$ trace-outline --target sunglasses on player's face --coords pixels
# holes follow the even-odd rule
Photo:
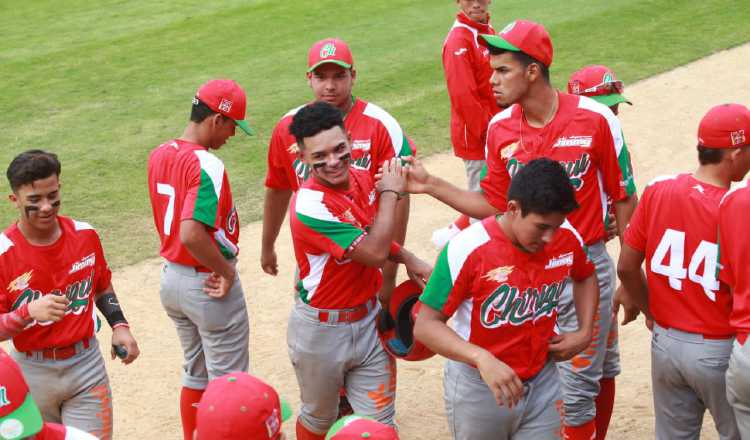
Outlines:
[[[624,90],[624,86],[622,81],[616,80],[617,81],[604,82],[592,87],[587,88],[583,90],[581,94],[585,94],[604,95],[617,93],[618,94],[622,94]]]

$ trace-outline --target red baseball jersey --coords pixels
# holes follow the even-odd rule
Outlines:
[[[494,30],[490,24],[483,24],[472,20],[463,13],[459,12],[453,25],[444,42],[442,53],[442,60],[451,106],[451,140],[455,155],[461,158],[471,160],[484,160],[487,126],[491,118],[500,110],[495,100],[490,83],[492,72],[489,61],[489,50],[479,42],[479,34],[495,34]]]
[[[732,301],[731,296],[726,286],[720,286],[716,278],[718,248],[716,244],[719,204],[727,190],[697,180],[690,173],[656,178],[645,189],[638,206],[625,231],[624,242],[633,248],[644,253],[649,295],[649,308],[655,320],[660,326],[693,333],[730,338],[733,332],[729,324],[729,315]]]
[[[161,145],[151,152],[148,162],[148,176],[149,192],[155,226],[161,241],[160,255],[171,262],[204,269],[182,244],[180,237],[181,220],[191,219],[206,225],[211,231],[217,247],[227,259],[235,258],[239,251],[238,244],[240,227],[237,213],[233,202],[228,176],[222,161],[203,146],[177,139]]]
[[[48,348],[66,347],[93,336],[95,331],[96,313],[94,302],[95,295],[103,291],[111,284],[111,274],[98,235],[91,225],[60,216],[58,218],[62,233],[56,242],[47,246],[34,246],[27,241],[16,224],[11,225],[0,236],[0,313],[9,313],[45,295],[64,295],[71,301],[63,319],[55,323],[34,321],[12,340],[18,352],[37,351]]]
[[[730,286],[733,300],[732,310],[730,314],[730,324],[736,332],[750,333],[750,236],[746,229],[746,219],[750,209],[750,181],[745,181],[725,194],[721,202],[719,210],[719,236],[721,269],[719,275],[721,280]]]
[[[290,222],[295,254],[300,273],[300,280],[297,287],[301,299],[314,307],[324,309],[338,309],[351,308],[364,304],[376,294],[382,283],[381,269],[374,267],[369,267],[345,257],[363,238],[376,215],[376,193],[371,175],[367,171],[350,169],[350,185],[348,190],[336,190],[320,184],[314,179],[308,179],[292,199]]]
[[[431,276],[419,300],[447,316],[453,316],[452,325],[457,334],[469,342],[485,349],[512,368],[522,380],[530,379],[541,370],[547,361],[549,339],[553,336],[557,313],[558,299],[570,278],[581,281],[594,274],[594,266],[588,258],[580,234],[566,221],[551,241],[538,253],[528,253],[520,250],[510,241],[494,217],[488,217],[463,231],[449,242],[440,253]]]
[[[352,163],[355,168],[369,171],[374,176],[382,163],[394,157],[410,156],[413,152],[411,144],[398,123],[390,114],[376,105],[357,98],[352,108],[344,119],[345,128],[349,132],[352,142]],[[295,114],[303,105],[287,113],[279,122],[274,129],[269,146],[268,155],[268,169],[265,183],[266,187],[276,189],[289,189],[296,191],[309,176],[311,171],[309,167],[297,157],[298,148],[295,138],[289,131],[289,127]]]
[[[619,121],[609,108],[589,98],[558,92],[559,106],[554,118],[544,128],[533,128],[526,122],[521,106],[516,104],[496,115],[490,122],[487,138],[487,174],[480,185],[488,202],[501,212],[507,209],[507,193],[511,179],[523,165],[536,158],[546,157],[560,162],[566,170],[576,191],[576,199],[581,207],[567,217],[580,233],[587,245],[605,239],[605,226],[608,195],[615,201],[620,201],[635,193],[635,188],[628,150],[623,138]]]

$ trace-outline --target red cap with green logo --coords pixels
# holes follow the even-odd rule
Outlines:
[[[613,71],[604,65],[591,65],[583,68],[573,73],[568,83],[568,92],[572,94],[587,96],[609,107],[622,103],[633,104],[623,95],[624,87],[623,82],[617,79]]]
[[[480,42],[499,49],[516,52],[522,52],[542,63],[548,67],[552,64],[553,58],[553,48],[549,34],[541,24],[525,20],[515,20],[506,26],[498,35],[490,34],[482,34]]]
[[[245,119],[246,109],[246,95],[244,91],[235,81],[226,79],[218,79],[209,81],[201,86],[196,93],[193,103],[202,102],[212,110],[225,116],[233,120],[237,126],[243,130],[248,136],[254,134]]]
[[[708,148],[740,148],[750,145],[750,111],[746,106],[739,104],[721,104],[710,109],[700,122],[698,130],[698,140],[701,145]]]
[[[340,39],[328,38],[317,42],[311,47],[308,53],[308,73],[313,71],[319,66],[326,63],[332,63],[340,66],[346,69],[351,69],[353,65],[353,57],[351,51],[346,43]]]
[[[343,418],[338,421],[331,427],[324,440],[360,440],[364,439],[371,440],[400,440],[397,431],[391,426],[379,422],[369,417],[361,416],[355,414]]]
[[[196,418],[197,433],[200,440],[275,440],[281,438],[281,423],[288,420],[292,413],[289,406],[270,385],[255,377],[243,372],[234,372],[214,379],[208,385],[199,403]]]
[[[0,440],[15,440],[32,436],[42,430],[43,422],[40,412],[32,397],[19,366],[6,352],[0,349]]]

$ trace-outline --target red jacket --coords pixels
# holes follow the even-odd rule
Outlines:
[[[451,105],[451,139],[455,155],[463,159],[480,160],[485,159],[485,141],[488,124],[493,115],[499,111],[490,87],[491,68],[489,64],[489,52],[478,40],[480,34],[495,34],[494,29],[488,24],[483,24],[473,21],[460,11],[443,45],[442,59]]]

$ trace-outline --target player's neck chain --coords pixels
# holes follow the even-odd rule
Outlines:
[[[547,114],[540,128],[541,130],[545,127],[553,120],[556,115],[558,108],[559,102],[559,98],[557,94],[555,94],[555,98],[553,102],[551,107],[551,111]],[[521,111],[521,114],[519,120],[519,143],[522,149],[527,153],[529,152],[526,148],[523,137],[523,122],[526,118],[524,111],[523,106],[519,106]]]

